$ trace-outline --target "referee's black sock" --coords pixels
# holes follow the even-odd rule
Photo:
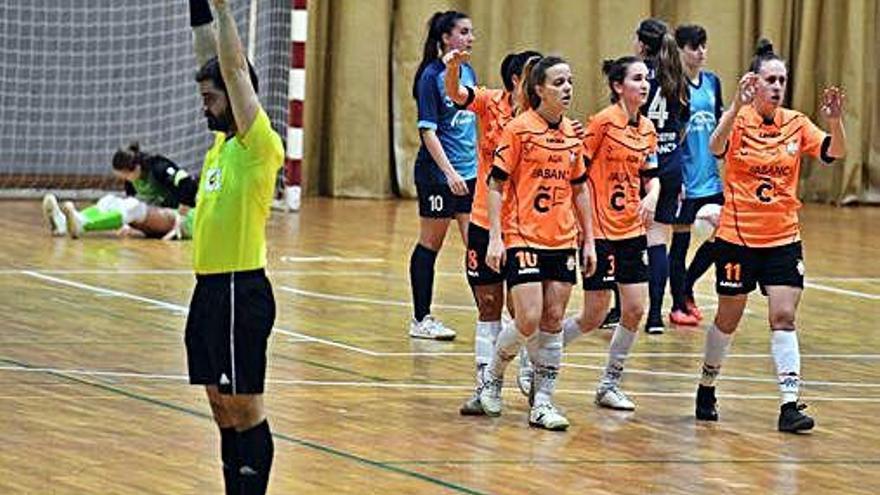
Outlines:
[[[417,244],[411,256],[410,263],[410,276],[413,299],[414,315],[416,321],[422,321],[426,315],[430,314],[435,267],[435,263],[437,256],[437,251],[433,251],[419,244]]]
[[[715,252],[716,244],[714,240],[707,240],[699,247],[687,269],[685,288],[685,293],[686,297],[693,297],[693,288],[696,282],[715,262]]]
[[[226,495],[241,495],[238,477],[239,465],[238,458],[237,433],[234,427],[220,428],[221,442],[221,455]]]
[[[672,238],[669,254],[669,271],[670,289],[673,300],[673,310],[685,310],[686,306],[685,302],[686,258],[691,236],[690,232],[674,232]]]
[[[241,464],[239,469],[240,495],[264,495],[266,492],[274,454],[274,446],[268,421],[264,420],[263,422],[247,430],[238,432],[238,440],[239,456]]]
[[[202,25],[211,23],[213,19],[208,0],[189,0],[190,16],[190,23],[191,27],[197,27]]]

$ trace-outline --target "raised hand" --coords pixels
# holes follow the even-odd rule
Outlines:
[[[444,55],[442,59],[443,63],[447,66],[453,65],[458,66],[469,61],[470,57],[470,53],[466,51],[454,49],[448,52]]]
[[[582,123],[578,120],[572,120],[572,127],[577,137],[582,140],[586,137],[586,131]]]
[[[823,90],[822,98],[820,106],[820,110],[824,118],[831,120],[840,119],[842,115],[846,100],[846,94],[842,89],[836,86],[832,86]]]
[[[737,89],[734,101],[734,105],[739,106],[750,104],[753,100],[756,92],[759,75],[753,72],[749,72],[742,76],[738,83]]]

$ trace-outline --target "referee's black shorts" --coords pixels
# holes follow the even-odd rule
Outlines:
[[[186,326],[185,338],[190,384],[217,385],[222,394],[263,394],[266,369],[266,351],[268,339],[275,320],[276,309],[272,287],[263,269],[248,271],[206,275],[197,275],[197,282],[190,305]]]

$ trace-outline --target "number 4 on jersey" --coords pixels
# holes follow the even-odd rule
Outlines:
[[[661,95],[661,91],[658,89],[648,108],[647,117],[656,123],[656,127],[658,130],[664,128],[665,123],[669,116],[667,109],[666,99]]]

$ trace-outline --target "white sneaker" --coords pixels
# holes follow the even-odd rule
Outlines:
[[[523,346],[518,354],[519,362],[519,368],[517,376],[517,385],[522,394],[528,397],[530,395],[530,391],[534,377],[534,368],[528,356],[527,350]]]
[[[614,385],[609,387],[601,387],[597,390],[595,398],[595,403],[601,407],[610,408],[610,409],[631,411],[635,409],[635,404],[620,390],[618,386]]]
[[[285,186],[284,191],[284,200],[289,211],[299,211],[301,206],[301,188],[298,184],[293,186]]]
[[[485,414],[492,417],[496,417],[501,415],[502,407],[502,396],[503,378],[496,378],[490,374],[487,374],[486,380],[479,392],[479,400]]]
[[[564,431],[571,425],[566,417],[561,414],[553,404],[549,403],[542,403],[532,407],[529,416],[529,422],[530,426],[538,427],[554,431]]]
[[[47,194],[43,196],[42,206],[44,221],[49,228],[51,236],[64,236],[66,233],[66,219],[60,208],[56,197],[52,194]]]
[[[409,335],[414,338],[419,338],[446,341],[452,340],[456,337],[456,333],[447,327],[430,315],[426,315],[419,323],[415,319],[411,319]]]
[[[83,232],[82,222],[76,209],[73,203],[69,201],[67,201],[62,204],[61,209],[65,217],[67,234],[73,239],[75,239],[81,236]]]

